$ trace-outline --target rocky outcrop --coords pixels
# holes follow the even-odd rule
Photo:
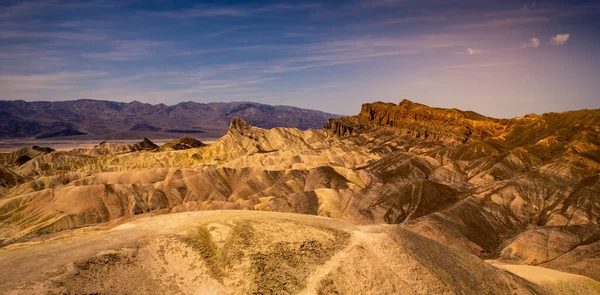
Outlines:
[[[20,175],[19,175],[14,172],[9,168],[3,165],[0,165],[0,197],[4,194],[6,189],[9,189],[19,184],[24,182],[26,179]]]
[[[30,147],[23,148],[13,152],[5,153],[0,153],[0,165],[11,166],[20,166],[32,159],[52,152],[54,151],[54,149],[47,147],[32,146]]]
[[[364,104],[359,114],[355,116],[330,119],[325,126],[325,130],[332,134],[342,137],[359,134],[363,132],[380,128],[388,128],[400,135],[415,138],[442,142],[450,145],[457,146],[462,144],[488,140],[496,140],[500,141],[510,148],[531,144],[546,145],[564,144],[577,138],[585,138],[586,144],[580,144],[582,149],[588,148],[590,144],[598,148],[598,130],[600,130],[600,110],[584,110],[559,113],[548,113],[541,115],[530,115],[509,119],[498,119],[483,116],[474,112],[451,109],[435,108],[405,100],[398,104],[378,102]]]
[[[173,150],[182,150],[194,148],[197,148],[205,146],[205,144],[198,140],[194,138],[186,136],[184,136],[166,143],[160,146],[160,150],[162,151]]]
[[[142,141],[135,143],[131,144],[127,144],[108,142],[102,142],[98,145],[93,148],[90,152],[85,152],[88,154],[105,154],[109,153],[113,154],[120,153],[126,153],[138,151],[149,150],[147,151],[155,150],[160,147],[145,137]]]
[[[153,142],[146,138],[145,138],[140,142],[136,143],[132,145],[132,151],[152,150],[158,149],[160,147],[159,146],[153,143]]]
[[[401,134],[420,139],[439,140],[455,145],[465,143],[469,141],[487,139],[497,135],[507,127],[498,120],[480,115],[473,112],[466,112],[453,109],[444,109],[434,108],[412,102],[404,99],[400,104],[384,103],[380,102],[364,104],[359,115],[350,118],[330,119],[325,128],[334,134],[341,136],[353,135],[362,130],[369,130],[381,127],[391,127]]]

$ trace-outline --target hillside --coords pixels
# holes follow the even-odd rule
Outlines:
[[[554,271],[536,284],[502,270],[505,266],[495,267],[470,255],[455,251],[404,229],[388,225],[358,226],[336,220],[293,214],[239,211],[215,211],[211,212],[190,212],[142,218],[129,222],[94,228],[89,231],[76,231],[46,240],[38,240],[4,249],[0,267],[12,270],[0,278],[0,290],[13,290],[13,294],[52,293],[83,294],[97,293],[158,294],[448,294],[594,294],[600,290],[600,283],[587,278]],[[532,272],[545,270],[538,267],[530,267]],[[39,271],[40,260],[44,263],[44,272]]]
[[[490,118],[468,111],[434,108],[408,101],[399,104],[383,103],[364,104],[359,115],[329,120],[324,130],[301,130],[294,128],[259,128],[235,116],[230,122],[227,133],[215,142],[206,145],[191,138],[183,138],[158,147],[148,140],[132,145],[104,143],[93,148],[59,151],[35,147],[0,156],[6,178],[0,190],[0,237],[4,249],[27,247],[29,242],[82,231],[88,228],[120,224],[128,220],[157,215],[169,216],[185,211],[233,210],[270,211],[304,214],[332,218],[361,232],[371,228],[394,229],[397,233],[376,235],[386,241],[378,247],[397,247],[386,236],[412,232],[423,244],[442,245],[439,249],[488,261],[501,269],[513,272],[529,281],[516,293],[524,294],[544,292],[581,293],[554,279],[559,278],[591,280],[585,286],[595,286],[600,277],[600,110],[585,110],[501,119]],[[539,291],[536,286],[547,284],[529,276],[534,269],[517,266],[546,267],[559,272],[546,272],[554,286]],[[427,254],[436,276],[445,271],[461,273]],[[358,270],[350,268],[332,282],[337,290],[348,284],[341,283]],[[363,262],[357,260],[360,269],[382,272]],[[444,282],[459,294],[466,287]],[[466,277],[457,277],[456,284],[467,281]],[[301,286],[286,293],[300,292]],[[391,260],[388,269],[396,269]]]

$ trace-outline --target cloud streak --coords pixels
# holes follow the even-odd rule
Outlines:
[[[144,40],[129,40],[127,41],[119,41],[113,42],[115,45],[113,50],[105,52],[93,53],[87,53],[81,54],[82,57],[109,61],[129,61],[138,60],[151,57],[155,54],[155,49],[164,44],[163,42]]]
[[[467,55],[471,56],[473,55],[480,54],[484,51],[482,49],[472,48],[468,48],[464,51],[456,52],[453,53],[453,55]]]
[[[29,92],[39,90],[58,90],[71,89],[75,87],[75,84],[83,80],[100,77],[107,75],[105,72],[87,71],[76,71],[74,72],[60,72],[43,74],[27,75],[0,75],[0,86],[6,93],[23,92]]]
[[[271,4],[273,5],[268,5],[256,7],[246,6],[231,6],[227,7],[208,5],[198,5],[191,8],[181,10],[157,11],[145,12],[149,15],[167,18],[180,19],[206,18],[223,17],[231,17],[235,18],[248,17],[260,13],[290,10],[305,10],[317,7],[319,6],[315,4],[302,4],[298,5],[280,4]]]
[[[7,30],[5,31],[0,31],[0,39],[45,39],[49,40],[56,39],[75,40],[82,41],[97,41],[106,40],[107,36],[103,33],[94,31],[85,32],[77,31],[50,31],[46,32],[28,31],[17,31],[13,30],[9,31]]]
[[[513,61],[509,61],[505,62],[494,62],[482,63],[466,64],[447,66],[443,68],[447,69],[461,69],[474,68],[489,67],[508,66],[517,64],[517,62]]]

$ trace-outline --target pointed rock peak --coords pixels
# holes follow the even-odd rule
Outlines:
[[[152,150],[158,148],[158,146],[148,139],[144,137],[143,141],[140,142],[134,145],[136,149],[137,150],[141,149],[148,150]]]
[[[237,130],[243,133],[243,131],[248,130],[250,129],[251,125],[242,119],[236,116],[234,116],[231,120],[229,128],[229,131]]]

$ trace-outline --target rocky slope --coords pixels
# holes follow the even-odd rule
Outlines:
[[[204,146],[205,146],[205,144],[198,140],[194,138],[186,136],[179,138],[168,142],[160,146],[160,150],[162,151],[173,150],[183,150],[193,148],[198,148]]]
[[[456,251],[396,226],[359,226],[329,219],[293,214],[239,211],[214,211],[210,212],[190,212],[144,218],[118,225],[114,224],[83,231],[76,231],[49,239],[36,240],[2,249],[0,267],[11,270],[0,278],[0,290],[10,290],[8,294],[56,293],[79,294],[121,293],[136,294],[366,294],[594,294],[600,290],[600,283],[587,278],[555,272],[536,283],[530,282],[467,254]],[[44,263],[44,272],[39,267],[40,262]]]
[[[464,111],[434,108],[406,101],[399,104],[377,103],[363,105],[360,115],[330,120],[324,130],[301,130],[293,128],[262,129],[234,116],[224,137],[208,145],[182,144],[187,149],[176,149],[169,146],[139,150],[127,145],[52,152],[38,155],[21,165],[12,165],[5,174],[11,176],[0,200],[0,239],[7,248],[47,233],[53,235],[99,224],[116,223],[138,216],[202,210],[240,209],[297,213],[334,218],[355,224],[390,224],[436,241],[461,253],[473,254],[501,265],[508,263],[548,267],[600,280],[598,258],[600,254],[600,110],[589,110],[528,116],[511,119],[495,119]],[[176,143],[188,143],[186,138]]]
[[[246,102],[216,103],[205,103],[186,102],[171,106],[162,104],[154,105],[137,102],[126,103],[80,99],[73,101],[45,102],[0,101],[0,138],[9,138],[30,137],[43,138],[64,137],[84,139],[136,139],[140,137],[174,138],[187,134],[201,135],[206,138],[217,138],[226,133],[229,121],[234,116],[238,116],[257,126],[265,128],[280,127],[293,127],[303,129],[320,129],[328,119],[337,116],[323,112],[286,106],[275,106]]]

